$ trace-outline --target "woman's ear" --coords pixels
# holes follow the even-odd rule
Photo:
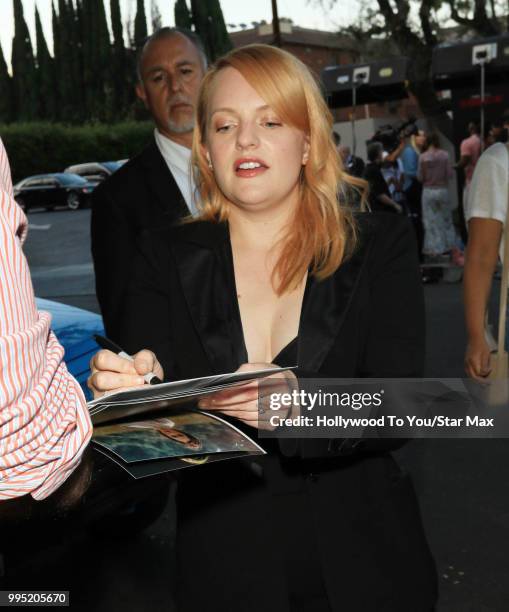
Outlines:
[[[201,145],[203,154],[204,154],[208,164],[209,168],[212,168],[212,164],[211,160],[210,155],[207,148],[205,144],[203,144]]]
[[[302,165],[306,165],[308,161],[309,157],[310,149],[310,142],[309,137],[307,134],[305,137],[303,150],[302,161]]]

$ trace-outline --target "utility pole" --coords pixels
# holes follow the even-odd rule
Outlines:
[[[277,47],[281,48],[282,44],[279,23],[277,0],[272,0],[273,27],[274,39],[273,44]]]

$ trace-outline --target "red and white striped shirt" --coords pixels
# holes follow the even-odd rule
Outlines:
[[[0,500],[30,494],[36,499],[44,499],[60,486],[77,466],[93,431],[84,396],[79,385],[69,373],[63,360],[64,351],[50,328],[51,318],[48,313],[37,311],[28,265],[21,247],[27,232],[27,218],[14,200],[9,164],[3,144],[0,138]]]

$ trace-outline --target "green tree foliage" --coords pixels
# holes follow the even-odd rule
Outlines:
[[[113,97],[114,99],[112,80],[113,69],[112,62],[112,49],[103,0],[82,0],[81,7],[81,25],[79,29],[82,33],[82,59],[83,93],[82,98],[85,102],[84,107],[86,115],[83,119],[94,120],[105,120],[110,119],[114,111],[113,106]]]
[[[81,29],[80,18],[80,11],[81,9],[79,1],[73,0],[66,0],[66,18],[65,25],[68,30],[67,37],[69,44],[68,50],[70,71],[69,78],[71,82],[71,91],[70,102],[71,110],[69,114],[69,119],[78,121],[83,119],[85,110],[82,103],[84,87],[83,82],[83,33]]]
[[[95,90],[97,94],[94,100],[94,106],[92,110],[93,118],[101,120],[110,120],[115,110],[112,105],[113,91],[111,83],[111,47],[110,38],[103,0],[95,0],[94,4],[95,8],[95,22],[97,41],[97,45],[95,51]]]
[[[124,45],[123,30],[119,0],[110,0],[110,11],[113,37],[112,62],[112,84],[113,108],[118,109],[123,109],[127,100],[127,90],[132,79],[128,79],[126,50]]]
[[[137,0],[134,20],[127,14],[122,17],[120,0],[51,0],[53,48],[53,58],[50,54],[38,10],[35,11],[35,42],[37,51],[35,58],[28,29],[23,14],[23,0],[12,0],[14,8],[15,32],[12,47],[12,78],[0,49],[0,121],[52,120],[71,124],[101,122],[117,122],[130,118],[147,117],[146,113],[137,102],[134,90],[135,81],[136,54],[148,34],[144,0]],[[192,13],[185,0],[176,0],[174,7],[177,26],[196,30],[203,40],[210,57],[215,58],[231,48],[219,0],[192,0]],[[162,25],[157,0],[151,0],[150,19],[153,30]],[[108,1],[111,18],[111,33],[107,23],[105,5]]]
[[[9,74],[1,45],[0,46],[0,93],[1,91],[0,100],[0,121],[5,122],[9,122],[12,117],[12,113],[13,109],[12,104],[12,80]]]
[[[36,117],[36,99],[34,83],[35,83],[35,65],[32,45],[27,25],[24,16],[21,0],[13,0],[13,7],[15,31],[12,46],[12,54],[11,58],[13,77],[13,100],[16,119],[30,120]]]
[[[228,51],[233,47],[227,31],[219,0],[191,0],[192,19],[197,33],[203,41],[208,56],[212,61]]]
[[[209,32],[209,38],[212,51],[211,58],[215,59],[220,56],[231,50],[233,46],[227,30],[219,0],[207,0],[207,4],[209,8],[209,20],[211,24],[211,28]]]
[[[52,1],[52,21],[53,43],[54,58],[53,61],[53,67],[55,78],[55,84],[61,71],[60,63],[61,64],[62,51],[60,46],[59,29],[59,22],[58,17],[53,0]],[[62,96],[61,98],[60,88],[55,87],[54,93],[55,115],[57,119],[61,117],[61,104]]]
[[[36,83],[37,105],[37,117],[43,119],[55,119],[56,103],[55,97],[56,85],[53,59],[50,55],[40,19],[39,13],[36,6],[35,13],[36,39],[37,56],[36,57]]]
[[[447,31],[442,24],[447,23],[460,28],[461,32],[456,33],[455,38],[459,38],[460,34],[468,36],[493,36],[507,29],[509,24],[502,20],[501,15],[505,14],[508,20],[507,3],[496,0],[492,0],[488,3],[484,0],[365,0],[359,3],[359,11],[353,25],[341,29],[341,33],[351,35],[352,39],[357,41],[362,59],[369,60],[375,56],[378,47],[378,59],[381,46],[387,51],[412,58],[409,67],[409,89],[415,95],[424,114],[435,119],[437,126],[446,134],[450,133],[453,126],[436,94],[431,78],[432,51],[436,45],[446,40]],[[328,0],[327,5],[334,4],[339,0]],[[326,4],[322,1],[318,0],[318,4]],[[383,43],[374,46],[374,42]]]
[[[147,23],[144,4],[144,0],[137,0],[137,9],[135,18],[134,29],[134,39],[136,48],[140,48],[144,43],[148,35],[147,27]]]
[[[192,19],[191,14],[187,5],[186,0],[176,0],[174,7],[174,14],[175,26],[186,29],[191,30],[192,26]]]
[[[151,18],[152,32],[156,31],[162,27],[162,19],[157,2],[157,0],[151,0]]]
[[[76,98],[74,88],[75,74],[74,69],[73,52],[71,48],[71,32],[73,16],[73,7],[68,5],[65,0],[58,0],[58,17],[56,21],[57,28],[54,32],[54,40],[56,40],[59,53],[58,71],[56,76],[60,95],[60,103],[59,114],[62,119],[70,121],[78,119],[75,114],[76,110]]]
[[[92,161],[100,157],[100,161],[125,159],[135,155],[145,146],[153,131],[153,123],[149,121],[130,122],[111,125],[106,124],[84,125],[65,125],[61,123],[47,122],[13,123],[9,125],[0,124],[0,132],[9,156],[14,182],[34,174],[50,172],[60,172],[69,165]]]

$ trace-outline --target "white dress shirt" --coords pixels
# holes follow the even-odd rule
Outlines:
[[[191,170],[191,150],[177,143],[165,136],[155,129],[154,135],[157,146],[177,184],[188,207],[190,212],[193,216],[197,216],[198,212],[196,204],[197,197],[197,193]]]

